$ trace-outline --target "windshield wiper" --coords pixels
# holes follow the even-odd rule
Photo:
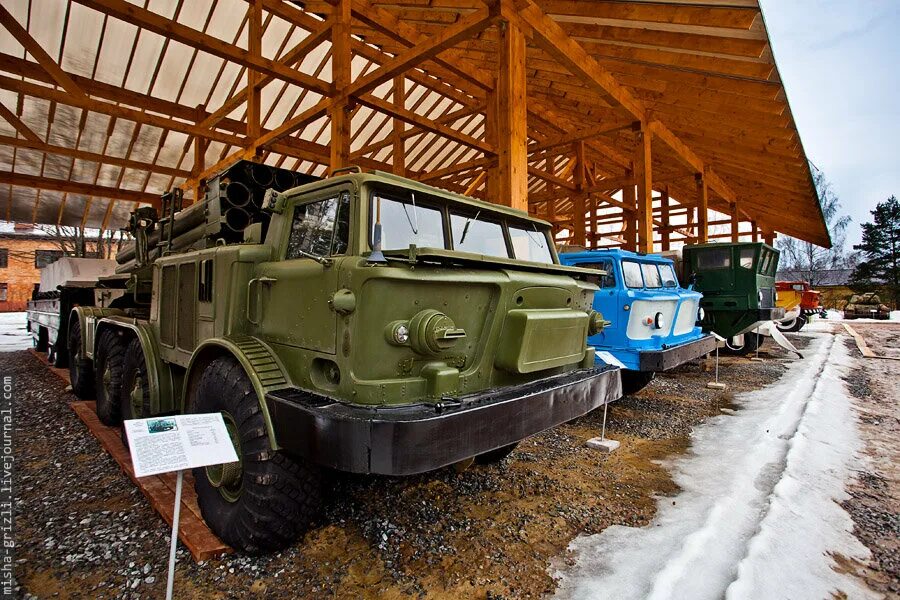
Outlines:
[[[412,230],[415,235],[418,235],[418,228],[419,224],[418,219],[418,215],[414,192],[411,192],[411,199],[414,211],[415,221],[414,225],[412,221],[407,210],[407,205],[403,202],[403,209]]]
[[[474,218],[468,218],[464,226],[460,239],[458,243],[461,245],[463,244],[468,232],[470,225],[472,221],[477,221],[479,215],[481,211],[479,210],[476,214]]]

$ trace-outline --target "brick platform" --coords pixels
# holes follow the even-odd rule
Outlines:
[[[176,474],[172,473],[140,478],[135,477],[129,452],[122,442],[119,429],[105,426],[97,418],[94,401],[75,401],[68,404],[87,426],[91,433],[150,502],[151,507],[171,526],[173,518],[174,499],[176,483]],[[232,552],[231,548],[225,544],[209,530],[202,518],[194,489],[193,478],[190,471],[185,471],[182,492],[182,501],[178,536],[180,540],[190,551],[195,561],[207,560]],[[47,368],[69,384],[68,370],[54,368],[47,363],[46,355],[32,351],[36,358],[47,364]]]

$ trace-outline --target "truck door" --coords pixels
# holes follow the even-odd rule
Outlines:
[[[263,337],[269,341],[326,353],[334,354],[336,345],[336,316],[329,303],[338,286],[340,265],[347,252],[350,227],[350,193],[345,191],[331,191],[328,196],[299,203],[293,209],[285,242],[281,247],[281,260],[260,265],[257,276],[248,283],[250,321],[257,321]]]

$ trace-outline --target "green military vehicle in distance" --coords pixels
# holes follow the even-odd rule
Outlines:
[[[869,293],[854,294],[850,297],[843,311],[843,319],[848,320],[866,318],[881,320],[888,320],[890,317],[890,308],[881,302],[880,298],[875,292],[867,292]]]
[[[776,307],[775,275],[780,252],[765,243],[747,242],[743,243],[712,243],[685,246],[682,250],[685,276],[694,283],[694,289],[703,293],[700,305],[704,316],[701,321],[704,331],[713,332],[724,338],[725,351],[734,354],[747,354],[756,350],[762,342],[762,336],[754,331],[763,323],[783,318],[785,309]]]
[[[252,553],[285,547],[306,529],[323,502],[322,469],[389,475],[417,474],[453,464],[498,461],[526,437],[582,415],[621,396],[618,370],[594,365],[594,351],[585,342],[606,323],[591,307],[600,271],[560,266],[547,223],[512,209],[475,200],[389,174],[352,172],[279,192],[269,191],[256,209],[243,207],[252,216],[241,241],[230,242],[219,236],[234,206],[227,190],[240,178],[226,174],[212,185],[206,203],[158,219],[146,209],[131,219],[136,248],[120,255],[124,269],[134,273],[134,306],[127,309],[75,308],[69,338],[77,379],[96,382],[97,413],[110,426],[125,419],[177,413],[222,412],[241,461],[193,471],[202,514],[213,531],[233,547]]]

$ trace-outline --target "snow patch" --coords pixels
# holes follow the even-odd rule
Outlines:
[[[854,598],[877,597],[855,580],[835,570],[831,553],[864,560],[870,553],[852,534],[852,521],[837,502],[845,498],[844,484],[858,460],[855,455],[861,447],[849,398],[841,378],[852,361],[839,336],[815,334],[803,361],[797,361],[777,384],[736,398],[742,408],[734,415],[716,416],[694,430],[691,452],[666,464],[682,491],[675,497],[659,498],[656,519],[645,528],[613,526],[596,535],[579,537],[569,545],[576,563],[557,572],[559,598],[675,599],[764,598],[824,598],[841,591]]]
[[[26,329],[27,321],[27,312],[11,312],[9,313],[0,313],[0,352],[7,352],[27,349],[33,347],[31,335]]]

